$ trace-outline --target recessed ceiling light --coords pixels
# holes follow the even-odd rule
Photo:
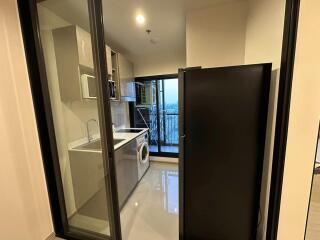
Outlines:
[[[145,17],[142,15],[138,15],[136,18],[137,23],[142,24],[145,22]]]

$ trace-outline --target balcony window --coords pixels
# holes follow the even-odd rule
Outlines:
[[[179,120],[178,97],[178,79],[176,75],[168,75],[168,76],[137,78],[136,90],[137,96],[137,102],[131,104],[132,126],[138,128],[150,128],[149,139],[150,151],[152,155],[158,156],[177,157],[179,152]]]

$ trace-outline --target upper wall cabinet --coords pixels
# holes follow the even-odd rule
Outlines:
[[[78,101],[84,99],[96,99],[97,94],[96,89],[96,80],[94,76],[93,56],[92,49],[91,38],[90,34],[77,26],[73,25],[53,30],[53,35],[55,51],[56,56],[61,100],[65,102],[74,101]],[[106,46],[106,55],[109,86],[114,92],[114,96],[110,96],[110,100],[135,101],[135,96],[134,76],[133,69],[133,64],[129,61],[121,54],[113,51],[110,47]]]
[[[133,64],[122,55],[123,54],[118,53],[118,63],[120,83],[121,99],[121,100],[126,101],[135,101],[136,93],[135,95],[134,75]]]
[[[96,99],[96,83],[94,75],[92,46],[90,34],[75,25],[64,27],[53,30],[53,37],[55,50],[60,92],[61,100],[66,102],[69,101],[75,101],[85,99]]]
[[[82,65],[87,66],[93,68],[93,57],[91,39],[91,35],[85,31],[78,27],[75,27],[76,31],[76,39],[78,47],[79,59],[79,63]]]

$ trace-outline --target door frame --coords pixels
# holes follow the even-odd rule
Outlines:
[[[266,237],[267,240],[276,240],[277,238],[281,203],[281,199],[285,162],[289,120],[290,112],[291,95],[292,87],[295,58],[297,36],[299,19],[300,4],[300,0],[286,0],[284,25],[280,74],[278,97],[276,121],[273,156],[270,191],[268,211],[268,215]]]
[[[63,206],[64,198],[59,192],[62,188],[62,181],[53,181],[56,177],[61,179],[60,173],[52,170],[59,168],[58,162],[54,161],[57,157],[56,145],[54,137],[52,114],[45,109],[50,108],[49,95],[46,81],[44,81],[46,74],[45,72],[42,51],[40,43],[38,22],[36,12],[36,3],[42,0],[17,0],[24,42],[30,82],[33,98],[44,167],[48,189],[50,203],[55,233],[59,236],[68,239],[80,240],[80,236],[67,236],[63,230],[65,221],[62,217],[62,214],[65,210]],[[286,0],[281,63],[276,122],[272,170],[267,229],[267,240],[276,240],[277,238],[282,188],[285,159],[291,96],[297,33],[299,16],[300,0]],[[117,187],[112,182],[113,190]],[[183,187],[178,190],[183,192]],[[101,52],[106,51],[101,48]],[[117,229],[118,234],[121,229]],[[105,116],[107,120],[110,117]],[[108,125],[108,130],[111,126]],[[85,239],[92,239],[88,237]]]
[[[37,3],[43,0],[17,0],[25,52],[36,119],[45,174],[54,229],[56,236],[66,239],[75,240],[94,240],[99,239],[103,240],[108,239],[121,240],[120,210],[119,209],[114,158],[113,137],[110,102],[109,97],[109,89],[105,84],[105,80],[107,75],[105,46],[102,8],[102,4],[101,0],[87,0],[88,4],[93,52],[95,70],[97,74],[97,85],[99,97],[97,101],[99,113],[100,131],[102,143],[102,152],[104,168],[109,170],[105,178],[107,205],[109,214],[110,236],[95,233],[81,229],[81,231],[74,227],[70,233],[68,223],[59,159],[55,135],[52,111],[47,77],[43,52],[41,43],[40,34],[39,21],[37,11]]]
[[[156,81],[174,79],[178,79],[178,74],[166,74],[164,75],[159,75],[149,76],[137,77],[135,78],[135,82],[140,82],[142,83],[148,81]],[[160,128],[161,130],[160,121],[160,111],[158,102],[159,98],[159,89],[158,84],[156,84],[156,88],[157,110],[157,132],[158,140],[159,144],[161,141]],[[161,146],[162,145],[158,144],[158,152],[150,152],[150,156],[160,157],[177,158],[178,158],[179,154],[180,153],[175,153],[161,152]],[[134,110],[132,109],[130,111],[130,122],[133,127],[134,124]],[[131,104],[129,108],[133,108],[135,107]]]

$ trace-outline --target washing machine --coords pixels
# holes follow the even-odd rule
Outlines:
[[[148,134],[148,133],[149,132],[147,132],[136,138],[137,144],[137,152],[138,170],[138,174],[139,182],[143,176],[148,169],[150,165],[149,154]]]

